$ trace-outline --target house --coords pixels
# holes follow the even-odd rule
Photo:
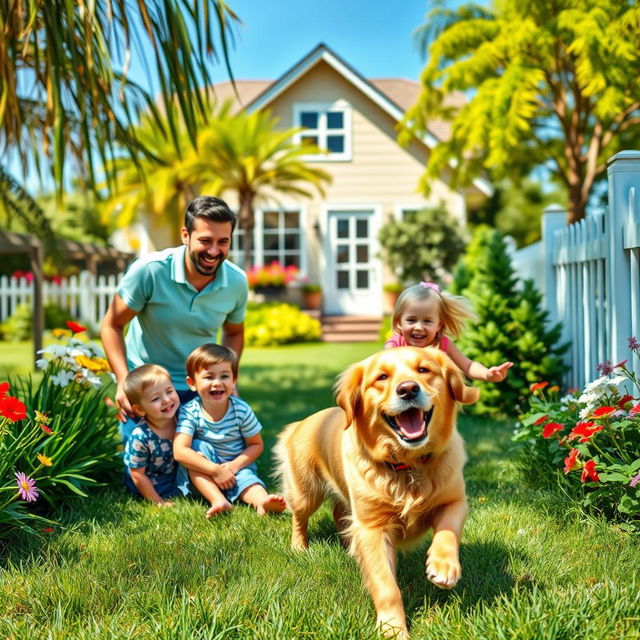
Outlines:
[[[307,278],[322,285],[325,314],[338,315],[363,314],[375,316],[383,313],[382,284],[392,277],[383,267],[377,235],[381,226],[392,216],[401,217],[405,212],[444,202],[451,212],[464,221],[468,210],[477,207],[492,191],[490,183],[479,176],[468,189],[454,190],[449,187],[447,174],[433,182],[430,194],[426,199],[417,189],[431,149],[441,139],[446,139],[450,132],[448,122],[432,121],[428,135],[403,147],[397,143],[397,125],[404,113],[418,98],[419,83],[399,78],[367,79],[323,43],[273,81],[236,81],[237,97],[229,82],[215,85],[216,99],[235,98],[247,111],[269,109],[283,128],[304,127],[299,140],[315,143],[328,152],[307,158],[334,176],[324,198],[300,199],[283,195],[276,201],[258,203],[254,230],[255,264],[267,264],[273,261],[296,265]],[[142,249],[150,250],[169,245],[158,228],[141,241]],[[234,194],[221,194],[233,208]],[[451,101],[464,101],[464,96],[457,94],[450,97]]]

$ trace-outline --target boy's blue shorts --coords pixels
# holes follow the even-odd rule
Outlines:
[[[173,473],[160,476],[156,476],[152,482],[158,494],[165,499],[181,495],[177,485],[177,473]],[[124,476],[124,484],[129,491],[135,495],[141,496],[131,477],[129,469],[125,467]]]
[[[222,492],[229,502],[236,502],[239,498],[242,492],[254,484],[258,484],[266,489],[264,482],[257,476],[257,466],[255,462],[240,470],[235,474],[236,484],[228,490],[222,490]],[[217,456],[214,448],[212,444],[205,441],[194,439],[191,444],[192,449],[211,461],[220,464],[221,462]],[[198,494],[197,490],[191,485],[187,469],[180,464],[177,473],[177,486],[184,496],[193,493]]]

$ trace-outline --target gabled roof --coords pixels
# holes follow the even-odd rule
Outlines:
[[[242,107],[249,111],[259,110],[266,107],[301,77],[322,61],[326,63],[345,79],[369,98],[397,122],[402,119],[406,110],[416,102],[420,89],[419,84],[410,80],[398,78],[367,79],[326,45],[321,43],[274,81],[236,81],[237,97],[235,95],[231,83],[227,82],[214,85],[215,96],[220,102],[231,97],[235,102],[239,98]],[[428,131],[421,139],[427,147],[432,148],[440,141],[449,139],[451,130],[450,122],[435,119],[429,122]],[[494,192],[491,185],[485,178],[479,177],[472,182],[483,194],[490,195]],[[460,91],[449,95],[446,99],[447,104],[454,106],[462,106],[466,101],[465,97]]]

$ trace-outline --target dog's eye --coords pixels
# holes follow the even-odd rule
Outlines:
[[[379,375],[377,379],[378,381],[387,379],[388,377],[388,375],[384,373],[383,373]]]
[[[429,369],[425,367],[419,367],[418,370],[419,373],[424,374],[429,372]]]

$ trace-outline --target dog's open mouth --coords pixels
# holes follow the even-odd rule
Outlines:
[[[415,442],[421,440],[426,436],[429,423],[433,414],[434,407],[432,406],[429,410],[425,412],[417,408],[412,408],[399,414],[392,416],[387,414],[383,414],[384,418],[390,426],[399,436],[403,440],[409,442]]]

